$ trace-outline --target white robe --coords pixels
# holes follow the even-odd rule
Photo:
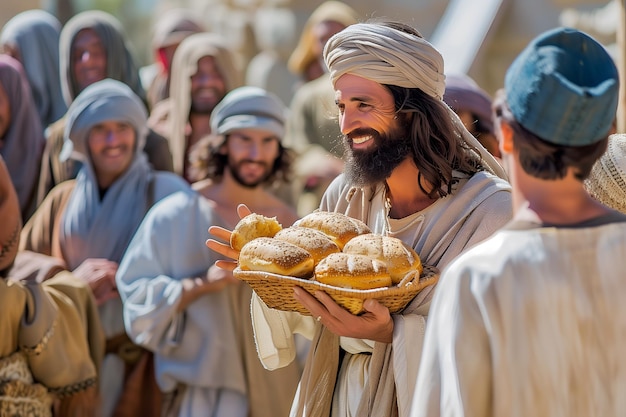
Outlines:
[[[487,173],[478,173],[471,178],[460,180],[453,195],[442,198],[424,210],[404,219],[396,220],[389,219],[383,185],[367,189],[350,189],[343,176],[338,177],[328,188],[320,209],[341,212],[365,221],[375,233],[396,236],[412,246],[422,258],[423,263],[441,268],[465,248],[483,240],[510,220],[512,211],[510,187],[507,182]],[[392,344],[375,344],[380,349],[392,349],[393,381],[374,382],[380,385],[387,383],[395,384],[398,411],[400,416],[408,416],[420,358],[423,337],[432,291],[432,287],[421,292],[402,313],[393,315],[394,331]],[[252,301],[252,315],[259,356],[266,367],[273,369],[289,364],[295,357],[294,333],[299,333],[310,339],[314,337],[317,324],[312,317],[268,308],[255,296]],[[375,349],[373,341],[359,340],[342,337],[339,344],[347,353],[343,360],[334,394],[332,416],[343,417],[356,415],[356,407],[362,407],[362,394],[368,379],[370,355]],[[292,416],[296,409],[297,396],[292,409]],[[365,413],[375,415],[375,410],[370,409]],[[379,380],[379,374],[370,376]]]
[[[443,273],[433,300],[411,416],[474,416],[478,417],[501,416],[517,417],[526,416],[574,417],[626,415],[626,360],[623,352],[626,342],[626,223],[615,223],[601,226],[580,228],[558,228],[548,227],[520,230],[506,229],[464,254]]]

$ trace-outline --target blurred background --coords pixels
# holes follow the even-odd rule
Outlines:
[[[348,0],[344,1],[365,17],[389,17],[414,26],[443,53],[447,72],[464,72],[471,76],[491,95],[502,85],[506,68],[529,40],[542,31],[561,25],[573,26],[584,30],[609,47],[616,59],[620,59],[616,39],[619,23],[623,20],[620,7],[624,1],[580,0]],[[89,9],[100,9],[115,15],[124,25],[140,65],[148,65],[153,61],[150,45],[153,22],[159,14],[171,8],[182,7],[197,11],[209,30],[226,34],[244,64],[270,44],[286,58],[294,47],[304,24],[310,13],[323,1],[307,0],[2,0],[0,11],[0,27],[18,12],[33,8],[41,8],[54,13],[63,24],[74,14]]]

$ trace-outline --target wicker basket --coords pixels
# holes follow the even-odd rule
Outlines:
[[[310,315],[309,311],[300,304],[293,296],[293,287],[297,285],[303,288],[312,294],[318,290],[322,290],[331,296],[335,301],[353,314],[359,314],[364,311],[363,302],[367,299],[375,299],[387,307],[393,313],[401,310],[417,295],[420,290],[437,282],[439,275],[437,268],[430,266],[425,266],[420,277],[400,286],[378,288],[366,290],[349,289],[341,288],[313,281],[292,277],[257,271],[245,271],[237,267],[233,272],[235,277],[248,283],[268,307],[281,310],[298,312],[304,315]]]

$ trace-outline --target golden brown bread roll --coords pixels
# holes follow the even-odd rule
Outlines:
[[[420,257],[413,249],[398,238],[374,234],[359,235],[349,241],[345,246],[343,250],[344,253],[367,255],[372,258],[385,262],[393,284],[396,285],[405,277],[407,273],[417,273],[417,276],[421,275],[423,268]]]
[[[311,278],[314,268],[314,261],[312,255],[307,251],[291,243],[284,241],[267,237],[259,237],[245,244],[241,250],[239,258],[239,266],[241,270],[261,271],[301,278]]]
[[[273,237],[276,239],[286,241],[296,245],[308,251],[313,257],[315,266],[321,260],[330,254],[340,252],[339,248],[336,244],[330,237],[318,230],[310,228],[292,226],[281,230]]]
[[[387,270],[385,263],[364,255],[340,253],[332,253],[322,260],[315,268],[314,279],[319,282],[338,287],[364,290],[368,289],[391,286],[391,278]]]
[[[352,218],[341,213],[322,211],[315,211],[303,217],[297,222],[297,226],[312,228],[321,231],[330,237],[337,245],[341,250],[347,242],[354,237],[362,234],[371,233],[370,228],[363,222],[357,219]]]
[[[246,243],[260,237],[273,237],[276,233],[282,229],[282,226],[275,217],[270,218],[256,213],[251,213],[241,219],[231,233],[230,244],[233,249],[240,251]]]

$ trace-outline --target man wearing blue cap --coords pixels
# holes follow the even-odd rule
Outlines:
[[[274,372],[264,369],[257,356],[250,316],[251,287],[233,277],[232,272],[214,266],[219,256],[205,246],[209,226],[218,226],[233,229],[238,221],[237,206],[242,202],[257,213],[276,218],[282,225],[291,225],[297,218],[295,211],[264,188],[276,178],[283,178],[289,167],[288,151],[281,146],[287,109],[276,96],[260,88],[247,86],[231,90],[211,112],[211,135],[201,141],[205,146],[196,149],[199,154],[205,148],[206,154],[194,160],[195,173],[206,179],[194,184],[195,194],[177,193],[157,204],[146,216],[120,264],[116,278],[119,292],[124,302],[124,323],[129,336],[137,343],[154,352],[158,385],[166,394],[163,416],[178,417],[212,416],[217,417],[271,417],[287,415],[300,377],[300,368],[298,363]]]
[[[626,409],[623,393],[626,388],[626,363],[623,352],[626,341],[626,284],[626,216],[599,203],[586,192],[583,183],[594,163],[605,151],[614,123],[618,100],[618,72],[614,63],[603,47],[588,35],[572,29],[560,28],[545,33],[533,40],[515,60],[507,71],[504,89],[497,94],[494,104],[500,146],[513,189],[514,220],[492,237],[461,255],[444,270],[432,304],[411,416],[620,416]]]

